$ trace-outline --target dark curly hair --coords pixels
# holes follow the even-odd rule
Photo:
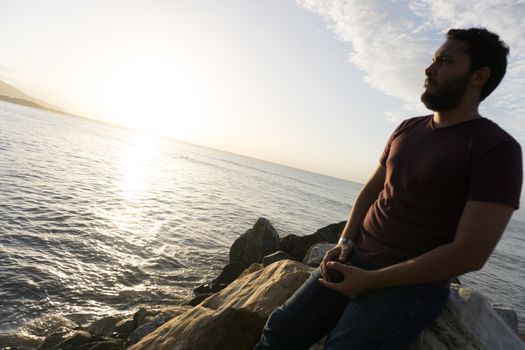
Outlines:
[[[469,29],[452,29],[447,32],[447,39],[454,39],[464,41],[467,47],[467,54],[471,59],[470,68],[471,72],[480,68],[485,67],[490,68],[491,72],[490,76],[481,89],[480,100],[483,101],[500,83],[506,71],[507,63],[507,56],[509,52],[509,47],[501,40],[497,34],[491,32],[484,28],[471,28]]]

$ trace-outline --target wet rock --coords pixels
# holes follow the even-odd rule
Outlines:
[[[100,319],[93,322],[88,326],[87,331],[94,337],[98,337],[103,336],[107,337],[111,335],[114,331],[116,325],[123,317],[108,316]]]
[[[329,225],[318,230],[314,234],[303,236],[289,235],[282,238],[280,244],[279,249],[288,253],[295,260],[302,262],[309,248],[313,245],[320,242],[337,243],[343,229],[346,224],[346,220],[339,223]]]
[[[272,253],[278,250],[280,242],[278,234],[276,230],[266,218],[259,218],[253,227],[240,236],[231,246],[229,256],[230,262],[258,263],[262,261],[263,257]]]
[[[97,342],[85,350],[122,350],[124,347],[124,341],[121,339],[114,339],[110,340]],[[84,350],[82,349],[77,349],[80,350]]]
[[[188,299],[182,302],[181,305],[184,305],[195,306],[199,304],[207,298],[213,294],[214,293],[207,293],[203,294],[200,294],[194,297]]]
[[[278,251],[274,253],[266,256],[265,256],[262,261],[262,265],[266,267],[267,266],[275,262],[283,260],[288,259],[292,260],[292,257],[287,253],[283,251]]]
[[[220,292],[213,295],[200,304],[168,322],[138,342],[128,350],[149,349],[176,349],[180,350],[199,349],[252,349],[258,340],[266,319],[273,310],[287,299],[307,278],[311,269],[300,263],[289,260],[284,260],[272,264],[267,267],[240,277],[226,288]]]
[[[197,287],[193,290],[194,295],[207,294],[211,293],[211,285],[209,284],[205,284]]]
[[[95,340],[88,331],[74,331],[74,333],[70,336],[61,342],[55,345],[57,346],[53,349],[77,349],[81,350],[81,346],[84,345],[95,342]]]
[[[322,261],[327,251],[334,247],[336,245],[332,243],[321,242],[313,245],[309,249],[303,260],[304,264],[310,267],[318,267]]]
[[[136,328],[143,324],[147,319],[148,318],[150,319],[162,311],[158,308],[139,308],[139,309],[133,316],[133,320],[135,324],[135,328]]]
[[[212,293],[215,285],[221,285],[225,284],[227,285],[234,281],[234,280],[251,264],[237,261],[234,261],[224,266],[222,271],[216,279],[212,283]]]
[[[62,342],[69,337],[75,332],[71,329],[66,327],[60,327],[55,330],[50,334],[46,336],[42,343],[38,346],[37,350],[49,350],[56,349],[56,345]]]
[[[143,319],[143,323],[130,334],[126,341],[127,346],[134,344],[153,331],[165,323],[173,318],[178,316],[186,311],[191,307],[187,306],[177,306],[164,309],[158,313],[154,316],[148,316]]]
[[[124,319],[118,322],[115,326],[114,332],[112,336],[116,338],[124,339],[128,337],[133,331],[136,328],[134,320],[131,318],[127,318],[129,319]]]
[[[207,284],[201,285],[193,290],[194,294],[199,295],[201,294],[208,295],[211,293],[215,293],[225,288],[241,274],[250,264],[242,262],[235,261],[224,266],[219,276],[214,279],[211,284]],[[198,300],[202,301],[202,298],[195,298],[190,301],[193,303],[197,302]],[[189,304],[192,305],[197,305],[195,304]],[[184,302],[187,304],[189,302]]]

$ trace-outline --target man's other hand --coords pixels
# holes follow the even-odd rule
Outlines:
[[[320,265],[320,271],[322,276],[324,280],[328,280],[327,270],[327,263],[331,261],[338,261],[342,263],[346,262],[350,257],[352,250],[352,244],[344,243],[342,242],[337,244],[334,248],[330,249],[325,255]]]
[[[326,264],[328,269],[334,269],[339,271],[344,275],[344,280],[339,283],[334,283],[329,281],[325,278],[320,278],[319,281],[323,286],[337,291],[351,298],[359,294],[375,288],[376,275],[376,271],[369,271],[353,266],[349,266],[335,261],[331,261]]]

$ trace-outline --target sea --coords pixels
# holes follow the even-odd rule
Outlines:
[[[194,288],[215,278],[227,262],[230,245],[262,216],[269,219],[281,237],[289,234],[308,235],[327,225],[345,220],[361,188],[361,184],[115,126],[91,120],[0,102],[0,347],[13,346],[30,349],[51,330],[63,325],[83,325],[107,315],[130,313],[142,306],[172,305],[191,295]],[[483,293],[491,302],[508,305],[518,312],[521,331],[525,330],[525,222],[511,220],[501,241],[483,270],[460,277],[463,283]]]

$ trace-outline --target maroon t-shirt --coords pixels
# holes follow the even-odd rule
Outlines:
[[[485,118],[479,118],[440,128],[435,128],[431,115],[407,119],[399,125],[389,139],[379,162],[387,168],[384,188],[368,211],[361,227],[361,232],[355,244],[355,253],[367,263],[377,268],[383,267],[413,258],[441,245],[451,242],[454,238],[461,214],[467,201],[471,200],[506,204],[518,210],[522,181],[522,159],[520,145],[507,133],[496,124]]]

